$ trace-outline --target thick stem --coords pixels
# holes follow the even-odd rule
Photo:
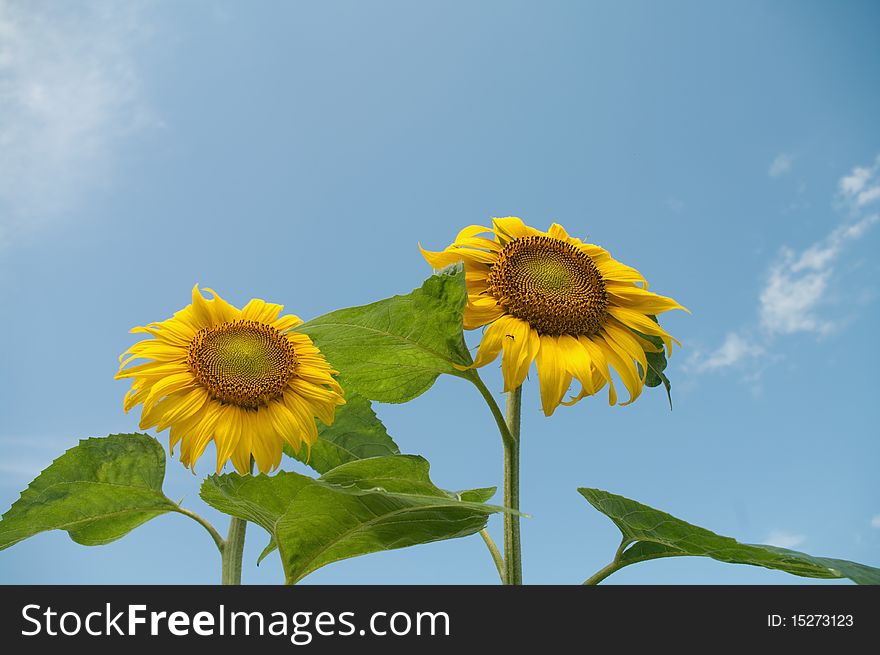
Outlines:
[[[505,585],[522,585],[521,547],[519,513],[519,485],[520,431],[522,388],[521,386],[508,393],[506,411],[506,423],[510,438],[504,440],[504,505],[515,513],[504,513],[504,539]]]
[[[247,521],[232,516],[230,523],[228,534],[222,551],[221,584],[226,585],[241,585],[242,561]]]

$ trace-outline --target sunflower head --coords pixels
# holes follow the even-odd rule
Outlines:
[[[268,472],[279,466],[284,441],[298,452],[304,443],[309,448],[317,439],[316,417],[329,426],[333,422],[336,406],[344,403],[341,388],[332,375],[336,373],[307,336],[292,330],[303,321],[292,315],[279,316],[283,307],[255,299],[239,310],[208,289],[213,298],[205,298],[196,284],[192,294],[192,303],[165,321],[134,328],[132,332],[150,335],[123,353],[117,379],[130,378],[134,381],[124,401],[125,412],[142,403],[141,429],[170,429],[171,452],[180,443],[182,464],[193,467],[211,441],[215,441],[218,473],[230,458],[238,472],[249,473],[252,458],[260,472]],[[143,359],[147,362],[129,366],[134,359]]]
[[[609,404],[617,404],[617,393],[611,371],[615,371],[629,392],[628,405],[640,395],[648,368],[646,353],[659,351],[645,336],[660,337],[670,355],[673,339],[659,325],[653,316],[671,309],[686,309],[672,299],[648,291],[648,283],[638,271],[613,259],[605,249],[569,236],[563,227],[555,223],[544,233],[523,223],[518,217],[493,218],[493,227],[471,226],[464,228],[450,246],[439,252],[421,251],[435,270],[462,260],[465,268],[468,300],[463,317],[466,330],[487,326],[473,366],[484,366],[502,354],[502,368],[506,392],[521,386],[533,361],[537,364],[543,410],[548,417],[561,404],[573,404],[609,385]],[[579,380],[582,389],[566,402],[562,400],[573,379]]]

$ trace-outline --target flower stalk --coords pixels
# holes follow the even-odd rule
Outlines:
[[[520,434],[522,387],[518,386],[507,395],[506,413],[505,420],[511,438],[504,441],[504,506],[515,511],[504,513],[504,559],[505,569],[504,582],[508,585],[522,585],[521,539],[520,534],[519,499],[520,473]]]
[[[232,516],[230,523],[228,534],[221,552],[221,585],[241,585],[241,579],[242,563],[247,521]]]

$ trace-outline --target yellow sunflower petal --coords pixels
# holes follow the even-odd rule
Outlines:
[[[599,271],[605,280],[620,282],[642,283],[647,290],[648,286],[647,281],[641,273],[635,269],[609,258],[608,260],[594,261]]]
[[[456,239],[452,247],[459,248],[484,249],[488,250],[493,253],[496,253],[501,250],[500,244],[490,239],[483,237],[470,237],[462,239]]]
[[[493,322],[506,314],[502,306],[495,303],[481,305],[477,306],[469,303],[465,308],[463,316],[463,329],[470,330],[478,328]]]
[[[212,289],[206,287],[205,291],[213,295],[212,299],[205,301],[213,318],[214,324],[218,324],[230,322],[240,319],[241,315],[241,311],[230,304],[222,298]]]
[[[426,251],[419,243],[419,248],[421,253],[434,270],[439,270],[463,260],[462,250],[446,250],[438,252]]]
[[[622,327],[615,321],[608,321],[605,326],[604,330],[606,341],[611,340],[631,359],[633,359],[639,363],[642,369],[642,381],[647,373],[647,360],[645,352],[631,331]]]
[[[537,234],[537,230],[529,227],[518,217],[505,217],[501,218],[492,218],[493,229],[500,243],[502,244],[514,239]]]
[[[506,322],[507,329],[503,337],[502,370],[504,381],[504,391],[512,391],[521,385],[527,376],[529,368],[536,357],[540,348],[540,338],[537,332],[525,321],[511,317]]]
[[[589,395],[593,395],[604,386],[604,380],[598,372],[591,359],[588,351],[578,339],[570,335],[561,335],[558,339],[558,343],[566,369],[573,377],[579,381],[582,387],[580,393],[569,402],[564,404],[570,405]]]
[[[608,283],[605,290],[611,295],[613,304],[646,314],[654,315],[675,309],[680,309],[690,313],[690,311],[673,299],[650,292],[630,284]]]
[[[491,228],[478,225],[471,225],[460,230],[455,239],[455,243],[475,236],[479,234],[492,232]]]
[[[628,327],[648,335],[661,337],[667,349],[667,355],[671,355],[671,343],[673,342],[681,347],[681,343],[672,337],[655,322],[642,313],[632,310],[611,305],[608,309],[609,314]]]
[[[636,368],[634,360],[629,357],[626,352],[613,341],[605,335],[597,335],[591,338],[603,352],[608,362],[618,374],[630,394],[630,398],[620,406],[629,405],[636,400],[641,393],[643,387],[643,383]]]
[[[216,426],[214,440],[216,448],[216,472],[218,475],[235,450],[241,438],[245,412],[241,411],[233,405],[228,405],[223,408],[222,415]]]
[[[304,323],[298,316],[292,315],[286,315],[281,317],[272,323],[272,326],[280,332],[285,332]]]
[[[264,300],[254,298],[249,301],[241,311],[241,320],[251,320],[270,324],[276,321],[280,313],[283,309],[283,305],[265,302]]]
[[[491,324],[485,331],[482,338],[472,367],[477,368],[485,366],[495,360],[501,352],[504,338],[507,332],[507,327],[508,317],[499,318],[499,319]]]
[[[571,383],[572,375],[566,369],[562,348],[560,348],[557,337],[543,335],[539,337],[540,347],[537,354],[536,363],[540,386],[540,392],[544,414],[548,416],[553,414]]]
[[[558,239],[564,241],[568,241],[570,238],[564,227],[557,223],[553,223],[547,231],[547,235],[552,238]]]
[[[579,336],[578,340],[588,353],[594,366],[601,376],[609,386],[609,405],[615,405],[617,402],[617,394],[609,367],[608,361],[604,351],[587,336]]]

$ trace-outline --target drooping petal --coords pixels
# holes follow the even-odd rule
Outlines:
[[[546,416],[552,415],[571,383],[572,375],[566,368],[562,350],[559,346],[557,337],[543,335],[539,337],[540,345],[536,359],[536,363],[540,385],[540,391],[543,411]]]
[[[603,352],[607,361],[618,374],[630,394],[630,398],[620,405],[628,405],[635,401],[641,393],[643,386],[634,362],[621,348],[604,334],[600,334],[590,338]]]
[[[558,339],[558,343],[566,369],[581,385],[581,392],[570,402],[561,404],[573,404],[586,396],[595,394],[604,384],[604,379],[598,372],[591,359],[588,351],[578,339],[570,335],[561,335]]]
[[[689,310],[673,299],[650,292],[630,284],[608,283],[605,289],[612,298],[613,304],[645,314],[656,315],[674,309],[680,309],[690,313]]]
[[[504,381],[504,392],[512,391],[521,385],[527,376],[529,368],[537,355],[540,347],[540,337],[526,321],[510,317],[505,324],[507,329],[502,338],[502,370]]]
[[[671,343],[673,342],[680,346],[680,342],[673,338],[655,322],[642,313],[621,307],[611,306],[608,309],[609,314],[628,327],[648,335],[661,337],[667,349],[667,355],[671,355]]]
[[[642,369],[642,382],[647,374],[647,359],[644,350],[636,339],[632,332],[624,328],[618,327],[617,321],[608,321],[604,329],[606,341],[611,341],[630,358],[638,362]]]
[[[507,324],[510,317],[503,317],[492,323],[485,331],[472,366],[476,368],[482,367],[490,363],[496,359],[501,351],[503,344],[503,340],[507,332]]]
[[[578,340],[588,353],[594,366],[602,377],[609,385],[609,405],[615,405],[617,402],[617,394],[612,377],[607,359],[603,350],[587,336],[579,336]]]

